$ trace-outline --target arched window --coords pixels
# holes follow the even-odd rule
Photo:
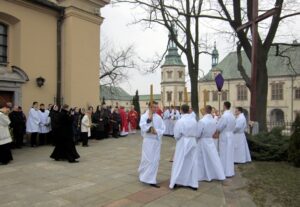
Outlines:
[[[271,122],[284,122],[284,112],[280,109],[274,109],[271,111],[270,118]]]
[[[242,101],[247,100],[248,94],[248,90],[246,86],[247,85],[237,85],[237,100]]]
[[[181,90],[179,93],[179,102],[182,102],[183,100],[183,92]]]
[[[6,64],[7,62],[7,26],[1,23],[0,24],[0,64]]]
[[[179,79],[183,78],[183,71],[178,71],[178,75]]]
[[[172,101],[172,92],[171,91],[167,91],[167,101],[170,102]]]

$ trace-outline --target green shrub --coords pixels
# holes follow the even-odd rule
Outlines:
[[[293,129],[293,133],[291,136],[289,144],[288,153],[288,160],[294,164],[294,166],[299,167],[300,167],[300,115],[299,113],[296,117],[295,121],[294,121],[292,129]]]
[[[265,161],[287,161],[288,157],[289,139],[289,137],[283,136],[281,132],[282,132],[283,128],[278,127],[274,128],[269,132],[263,132],[258,134],[254,136],[248,135],[247,136],[248,143],[251,154],[251,156],[253,160]]]

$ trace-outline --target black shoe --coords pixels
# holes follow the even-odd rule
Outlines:
[[[156,188],[160,188],[160,186],[156,184],[149,184],[150,186]]]
[[[187,188],[193,189],[191,190],[197,191],[198,189],[199,188],[195,188],[190,186]]]
[[[76,160],[73,160],[69,161],[69,163],[76,163],[80,162]]]

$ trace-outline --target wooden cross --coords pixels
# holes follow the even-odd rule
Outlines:
[[[276,14],[278,11],[278,7],[274,7],[274,8],[269,10],[263,14],[258,16],[258,0],[253,0],[252,9],[252,20],[244,24],[237,28],[237,32],[241,31],[242,30],[251,26],[252,32],[252,41],[251,62],[251,93],[250,114],[250,120],[253,121],[257,121],[256,112],[255,114],[257,103],[257,97],[256,93],[257,81],[257,55],[258,35],[258,23],[263,20],[271,16]]]

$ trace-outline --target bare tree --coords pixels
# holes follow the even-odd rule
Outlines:
[[[114,0],[115,3],[128,3],[144,10],[144,16],[137,18],[136,23],[146,23],[147,27],[151,28],[153,24],[160,25],[164,27],[170,32],[171,40],[179,49],[186,56],[188,72],[190,78],[191,90],[191,103],[193,108],[197,114],[199,113],[198,86],[199,64],[199,56],[203,53],[207,53],[206,47],[201,43],[200,34],[200,22],[203,0],[133,0]],[[159,61],[155,63],[158,67]]]
[[[260,131],[266,130],[267,95],[268,93],[268,73],[267,66],[268,54],[272,45],[274,45],[274,41],[277,33],[280,27],[280,23],[288,18],[290,18],[300,14],[299,9],[299,1],[272,0],[268,1],[260,2],[259,12],[263,13],[274,6],[277,12],[267,20],[260,24],[260,28],[257,34],[258,35],[257,58],[258,63],[256,92],[257,96],[257,107],[255,112],[256,114],[257,120],[260,124]],[[228,1],[220,0],[216,0],[211,2],[211,8],[207,9],[205,14],[206,18],[210,18],[224,21],[228,23],[232,29],[234,34],[238,39],[237,53],[238,63],[238,69],[246,83],[247,87],[252,90],[250,78],[243,67],[242,62],[241,49],[242,47],[247,57],[251,62],[252,40],[253,37],[249,34],[249,29],[239,30],[240,27],[247,21],[254,21],[252,15],[252,8],[253,0],[234,0]]]
[[[100,53],[101,57],[100,66],[100,84],[103,85],[117,85],[123,82],[128,80],[128,75],[130,71],[135,70],[137,69],[137,65],[135,60],[135,56],[134,47],[131,45],[124,48],[115,49],[112,45],[107,42],[106,41],[106,45],[102,45]]]

